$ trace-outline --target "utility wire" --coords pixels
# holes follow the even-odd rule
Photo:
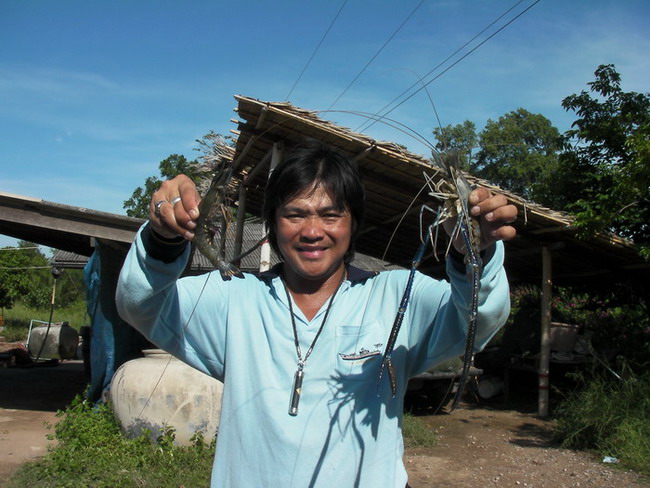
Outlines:
[[[385,42],[381,47],[371,58],[361,70],[329,107],[328,110],[331,110],[334,106],[344,95],[376,58],[390,42],[395,36],[403,27],[419,8],[423,4],[425,0],[421,0],[415,7],[411,12],[402,22],[399,26]]]
[[[50,269],[52,268],[51,264],[50,266],[38,266],[18,267],[0,267],[0,270],[19,270],[40,269]]]
[[[430,75],[461,51],[505,16],[525,0],[520,0],[473,37],[439,63],[422,77],[419,80],[423,87],[427,86],[422,80]],[[379,110],[377,113],[380,114],[412,89],[418,85],[416,81],[396,97]],[[361,132],[368,129],[383,117],[390,113],[390,111],[380,116],[375,120],[370,123],[367,121],[361,124],[355,131]],[[396,105],[391,111],[398,107]],[[369,123],[369,125],[364,125]]]
[[[288,101],[295,88],[300,80],[321,46],[338,17],[345,6],[348,0],[344,0],[342,4],[326,31],[321,38],[318,44],[296,80],[294,83],[284,101]]]
[[[385,110],[412,89],[418,85],[417,81],[414,83],[382,108],[378,113],[378,117],[369,122],[365,122],[354,131],[360,132],[368,129],[377,122],[414,96],[431,83],[443,75],[460,62],[520,17],[538,3],[541,0],[536,0],[530,5],[470,50],[433,78],[425,83],[404,99],[392,108],[381,114]],[[426,74],[423,79],[430,75],[464,48],[523,2],[525,0],[519,0],[518,2],[496,19],[480,32]]]
[[[34,247],[14,247],[0,248],[0,251],[13,251],[26,250],[41,249],[37,246],[32,246]]]

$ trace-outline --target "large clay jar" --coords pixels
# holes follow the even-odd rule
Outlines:
[[[140,435],[147,428],[154,441],[166,427],[173,427],[175,431],[175,445],[190,445],[192,436],[198,431],[202,432],[206,442],[212,441],[216,435],[220,415],[223,384],[217,380],[196,370],[161,350],[147,350],[144,357],[126,362],[117,370],[112,379],[109,394],[114,412],[123,430],[131,437]]]

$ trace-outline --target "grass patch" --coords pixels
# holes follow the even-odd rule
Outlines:
[[[27,338],[28,332],[28,327],[11,325],[6,325],[0,332],[0,336],[4,337],[7,342],[20,342],[25,343]]]
[[[23,301],[17,301],[11,309],[5,309],[4,312],[5,325],[21,326],[28,327],[31,319],[35,319],[43,321],[48,321],[50,314],[50,307],[36,308],[27,306]],[[64,307],[60,307],[55,304],[52,317],[52,323],[68,321],[70,325],[76,329],[84,325],[88,325],[89,318],[86,312],[86,305],[84,300],[79,300]]]
[[[128,439],[122,434],[109,405],[94,405],[78,396],[65,411],[60,411],[57,415],[61,419],[52,428],[58,444],[44,458],[21,467],[8,482],[7,488],[16,488],[28,486],[38,486],[42,488],[107,488],[111,487],[136,488],[154,487],[159,488],[186,486],[209,486],[209,482],[214,451],[214,443],[207,446],[200,435],[195,437],[193,446],[179,447],[172,444],[174,434],[172,429],[165,431],[154,444],[146,433],[135,439]]]
[[[27,306],[23,301],[17,301],[11,309],[4,309],[4,315],[5,329],[2,335],[9,341],[25,341],[27,337],[29,328],[30,321],[34,319],[47,322],[50,316],[50,308],[35,308]],[[86,304],[82,299],[65,307],[55,307],[52,314],[52,323],[57,323],[67,321],[71,327],[79,331],[80,327],[84,325],[89,325],[90,320],[86,312]]]
[[[422,418],[414,416],[406,412],[403,417],[402,430],[406,449],[407,448],[426,448],[433,447],[437,441],[437,437],[434,431],[426,423]]]
[[[617,457],[622,465],[644,475],[650,475],[650,424],[648,420],[650,413],[650,373],[646,372],[639,376],[631,376],[619,381],[611,377],[591,377],[587,380],[582,377],[580,389],[568,395],[561,403],[556,411],[557,423],[555,435],[564,447],[596,451],[602,455]]]

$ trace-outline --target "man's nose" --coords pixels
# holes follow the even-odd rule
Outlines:
[[[301,236],[308,239],[313,240],[322,238],[323,234],[323,228],[320,219],[317,217],[311,217],[306,219],[302,228]]]

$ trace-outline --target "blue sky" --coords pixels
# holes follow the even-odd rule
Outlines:
[[[121,214],[123,203],[148,175],[158,174],[158,163],[174,152],[195,158],[195,140],[211,130],[224,134],[234,128],[235,93],[272,101],[284,101],[330,24],[331,28],[288,100],[308,110],[327,110],[355,77],[359,77],[332,108],[339,110],[378,111],[513,6],[517,0],[419,0],[247,1],[188,0],[184,1],[0,0],[0,191]],[[544,115],[563,132],[576,117],[560,108],[563,97],[585,89],[598,65],[612,63],[623,78],[623,90],[649,92],[650,2],[627,0],[523,0],[490,29],[425,80],[430,80],[525,9],[531,8],[428,86],[443,125],[472,120],[478,128],[519,107]],[[437,123],[425,92],[418,93],[389,115],[427,136]],[[392,129],[376,124],[367,131],[372,137],[399,142],[424,155],[426,149]],[[356,129],[364,120],[331,114],[325,117]],[[414,10],[413,14],[361,75],[361,70]],[[16,241],[0,236],[0,247]]]

